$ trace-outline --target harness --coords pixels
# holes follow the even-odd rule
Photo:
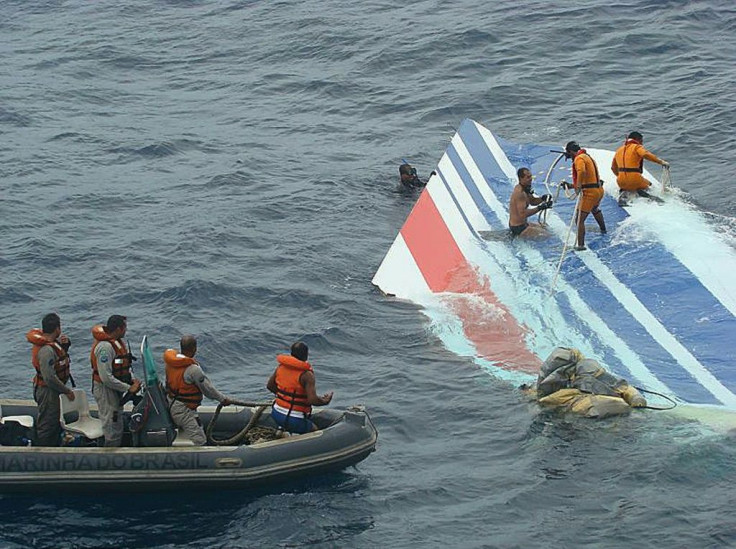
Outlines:
[[[312,410],[306,392],[301,385],[299,380],[302,373],[313,370],[311,366],[307,361],[302,361],[290,355],[281,354],[277,356],[278,367],[276,371],[276,398],[274,403],[280,407],[288,410],[286,416],[285,424],[288,424],[289,419],[294,411],[301,412],[305,418],[310,418]]]
[[[278,387],[277,386],[276,395],[289,403],[289,415],[296,405],[305,407],[309,406],[309,403],[305,393],[301,392],[291,392]],[[312,412],[305,412],[305,417],[309,417]]]
[[[63,347],[57,341],[47,339],[40,329],[31,329],[26,336],[27,340],[33,345],[32,354],[32,364],[37,374],[33,377],[34,387],[43,387],[48,386],[42,378],[38,354],[41,348],[47,345],[52,347],[55,354],[55,372],[60,381],[64,384],[71,378],[69,356]]]
[[[601,187],[601,181],[598,170],[597,165],[595,161],[585,150],[586,149],[582,149],[577,153],[576,157],[580,155],[584,155],[588,157],[593,166],[595,175],[595,182],[591,183],[581,184],[581,190],[588,189],[593,189]],[[575,183],[577,180],[577,171],[573,162],[573,179]]]
[[[643,159],[641,159],[638,167],[618,167],[618,172],[629,173],[643,173]],[[627,147],[632,144],[642,145],[638,141],[631,139],[627,139],[624,144],[624,147],[622,153],[622,163],[626,162],[627,158],[626,155]]]

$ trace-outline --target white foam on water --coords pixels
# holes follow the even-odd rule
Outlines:
[[[570,323],[553,299],[547,299],[546,290],[552,286],[556,265],[551,265],[538,250],[520,240],[513,248],[507,243],[493,243],[494,253],[468,257],[482,268],[492,263],[488,257],[498,259],[506,268],[507,272],[501,269],[489,274],[494,281],[494,289],[503,303],[507,305],[517,319],[531,330],[528,340],[531,350],[543,359],[556,346],[573,344],[589,357],[600,356],[600,348],[595,348],[594,343],[608,345],[621,362],[638,381],[657,391],[671,393],[667,386],[654,376],[635,352],[609,328],[599,315],[588,306],[577,292],[562,279],[557,280],[558,289],[565,292],[578,321],[587,324],[591,332],[598,335],[599,342],[591,341],[580,333],[579,326]],[[461,160],[495,214],[503,220],[508,218],[507,209],[489,189],[482,174],[462,142],[453,143]],[[493,152],[504,156],[496,159],[511,181],[515,170],[503,152],[487,131],[482,133]],[[515,254],[520,254],[535,270],[534,277],[522,266]],[[546,283],[540,283],[539,277],[543,277]],[[509,285],[510,291],[503,291]]]
[[[630,234],[632,238],[643,238],[662,243],[732,314],[736,316],[736,287],[731,282],[736,271],[736,251],[733,240],[730,236],[726,235],[706,219],[705,215],[680,198],[677,191],[662,193],[660,181],[650,172],[645,170],[644,176],[652,183],[652,193],[663,198],[665,202],[661,205],[645,199],[637,199],[627,210],[630,216],[621,227],[635,225],[638,232]],[[610,168],[614,152],[598,149],[587,149],[597,162],[608,194],[617,197],[619,191]]]
[[[447,226],[468,262],[477,268],[480,279],[487,278],[495,295],[525,329],[528,348],[542,359],[557,345],[574,345],[589,357],[598,358],[605,347],[611,350],[635,381],[653,390],[671,395],[672,391],[649,370],[637,353],[621,340],[562,277],[557,280],[557,290],[564,292],[575,317],[563,313],[557,300],[549,298],[544,289],[551,287],[556,269],[534,246],[521,240],[511,242],[479,240],[475,233],[485,230],[498,230],[503,227],[490,226],[485,216],[478,208],[449,158],[445,154],[438,166],[452,194],[439,177],[433,177],[427,189]],[[623,242],[661,243],[691,271],[732,313],[736,308],[736,293],[726,282],[730,273],[736,271],[736,252],[729,242],[719,241],[717,234],[702,214],[680,199],[676,191],[665,194],[666,203],[660,205],[641,199],[628,208],[630,217],[620,223],[611,236],[611,245]],[[462,322],[452,310],[453,299],[473,299],[469,294],[433,294],[426,285],[400,235],[401,243],[392,247],[394,265],[382,265],[373,281],[382,287],[399,273],[406,297],[422,305],[434,332],[450,350],[461,356],[472,357],[477,364],[497,377],[517,383],[526,383],[535,377],[522,372],[508,371],[481,356],[465,334]],[[594,254],[580,254],[580,259],[657,341],[707,389],[728,406],[736,408],[736,397],[729,391],[683,347]],[[501,203],[490,189],[458,134],[451,142],[487,204],[503,224],[508,221],[507,205]],[[477,127],[511,183],[515,184],[515,169],[489,130]],[[617,187],[608,167],[613,155],[611,151],[589,149],[599,163],[607,193],[617,196]],[[547,220],[554,235],[561,240],[566,236],[568,222],[550,211]],[[499,311],[490,303],[478,297],[476,306],[488,308],[489,321],[498,322]],[[453,196],[472,228],[468,227],[456,205]],[[411,281],[417,277],[422,280],[416,287]],[[412,263],[408,269],[398,263]]]
[[[670,333],[666,329],[639,300],[631,290],[618,280],[606,265],[594,254],[579,254],[579,258],[594,275],[638,322],[662,347],[706,389],[724,404],[732,408],[736,408],[736,396],[730,391],[709,371]],[[485,128],[476,124],[478,130],[500,166],[509,179],[514,178],[515,170],[491,132]],[[554,211],[548,218],[548,224],[552,231],[563,241],[567,235],[567,225]],[[595,151],[600,172],[605,172],[600,163],[605,162],[604,166],[609,167],[613,156],[611,151]],[[641,370],[635,375],[647,375],[648,370]],[[646,207],[653,208],[658,206],[651,203]],[[607,169],[606,173],[613,177],[612,173]],[[610,180],[606,187],[610,188]]]

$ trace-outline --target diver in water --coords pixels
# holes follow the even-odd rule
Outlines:
[[[529,168],[523,167],[516,170],[519,182],[514,188],[510,199],[509,212],[509,229],[512,236],[534,237],[544,234],[545,230],[540,224],[527,222],[527,218],[553,206],[551,195],[546,194],[539,197],[535,196],[532,187],[532,174]]]
[[[405,163],[399,166],[400,181],[402,188],[413,189],[426,187],[427,182],[420,179],[417,174],[417,170],[408,163]],[[436,175],[436,171],[432,171],[429,177]]]

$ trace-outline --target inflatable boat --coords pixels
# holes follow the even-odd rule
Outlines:
[[[681,403],[723,412],[736,412],[736,290],[731,280],[736,269],[736,250],[718,225],[689,203],[677,190],[664,190],[653,173],[643,173],[653,184],[651,193],[660,200],[637,199],[625,208],[618,204],[618,189],[611,168],[612,150],[585,148],[596,161],[606,194],[600,206],[607,224],[607,234],[600,234],[591,215],[588,220],[587,250],[574,252],[574,196],[565,197],[563,180],[571,181],[571,163],[559,153],[560,144],[517,144],[505,141],[477,122],[466,119],[455,135],[372,280],[385,294],[416,302],[431,320],[434,331],[451,351],[470,357],[494,375],[518,384],[534,381],[544,358],[558,345],[574,347],[634,384],[668,396]],[[508,238],[508,205],[520,166],[532,169],[536,194],[550,194],[558,198],[540,221],[546,226],[546,239]]]
[[[3,444],[0,448],[0,492],[58,491],[73,492],[112,490],[118,491],[174,489],[184,487],[202,489],[245,488],[337,471],[361,462],[375,450],[378,433],[363,406],[354,406],[344,410],[316,409],[310,417],[319,430],[298,436],[280,432],[266,405],[217,407],[200,406],[198,413],[208,436],[208,446],[195,446],[178,434],[168,414],[167,403],[146,338],[141,345],[145,371],[145,388],[142,400],[134,405],[127,404],[124,413],[125,429],[122,448],[100,447],[102,432],[96,408],[88,405],[84,391],[76,389],[74,402],[62,397],[61,423],[65,434],[64,445],[57,447],[33,447],[33,430],[37,409],[35,401],[0,400],[0,432]]]
[[[370,455],[375,449],[377,433],[368,415],[361,407],[342,410],[325,409],[314,413],[312,419],[321,429],[311,433],[234,446],[210,446],[196,447],[180,440],[168,447],[132,447],[110,448],[91,446],[45,447],[23,446],[0,446],[0,492],[56,491],[149,490],[171,489],[184,486],[202,489],[242,488],[337,471],[358,463]],[[241,430],[250,422],[257,408],[231,407],[223,410],[217,422],[216,437],[225,438]],[[19,420],[35,417],[36,406],[34,401],[0,400],[6,425],[13,421],[13,416]],[[255,426],[275,430],[276,426],[268,413],[262,415]],[[214,407],[199,410],[205,428],[213,417]],[[124,441],[130,442],[130,433],[126,433]]]

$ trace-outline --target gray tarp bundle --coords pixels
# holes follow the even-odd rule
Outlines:
[[[554,349],[542,365],[537,382],[537,395],[541,404],[563,407],[589,417],[604,417],[626,413],[633,407],[646,406],[646,402],[639,392],[624,379],[615,376],[607,371],[595,360],[586,358],[576,349],[560,347]]]

